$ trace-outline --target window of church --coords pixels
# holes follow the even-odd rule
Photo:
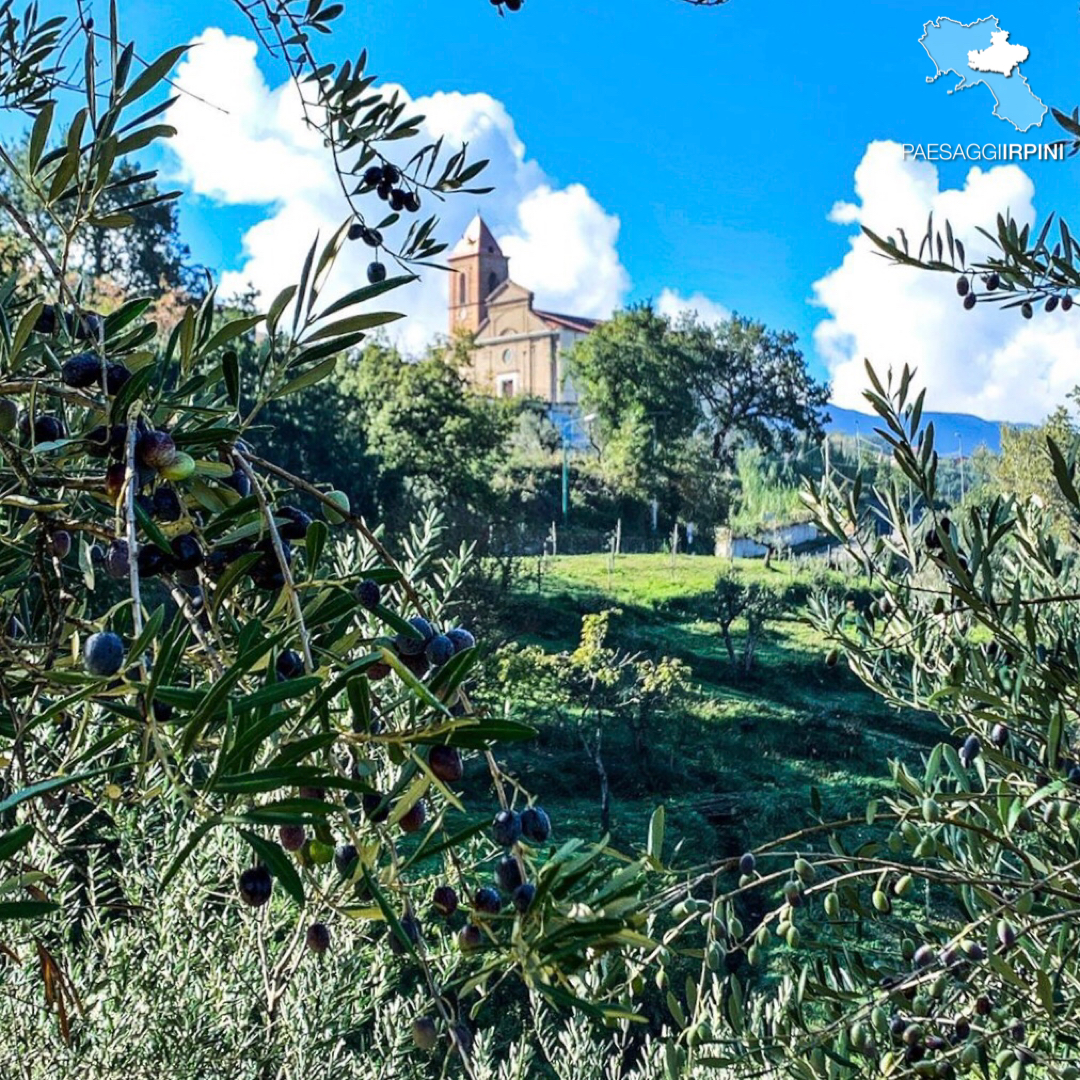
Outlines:
[[[459,277],[459,304],[465,304],[467,301],[467,275],[463,273]]]
[[[497,276],[495,272],[490,272],[488,280],[488,293],[489,295],[494,291],[497,286],[498,282]]]
[[[513,349],[507,347],[502,354],[502,361],[504,364],[508,364],[512,362],[513,358]]]

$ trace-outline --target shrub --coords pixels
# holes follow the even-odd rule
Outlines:
[[[561,849],[515,838],[509,849],[520,879],[537,886],[530,902],[483,921],[481,948],[464,957],[429,906],[434,887],[451,878],[470,895],[491,877],[493,815],[531,798],[525,786],[504,776],[492,751],[498,743],[532,737],[529,726],[475,709],[466,688],[479,648],[447,619],[448,605],[470,555],[440,558],[437,518],[390,538],[351,511],[348,494],[261,456],[257,422],[266,408],[318,385],[371,328],[398,318],[367,305],[412,278],[408,272],[326,301],[327,282],[345,242],[390,243],[365,223],[351,176],[349,218],[325,243],[313,242],[297,280],[262,311],[233,317],[219,308],[212,289],[166,333],[148,316],[152,297],[126,297],[107,315],[85,309],[66,271],[88,234],[125,225],[124,206],[101,218],[95,208],[124,153],[170,134],[144,102],[185,50],[180,47],[133,71],[137,49],[119,38],[115,19],[104,38],[110,62],[98,65],[99,34],[89,20],[70,29],[85,38],[85,94],[74,97],[67,134],[57,138],[58,61],[69,40],[62,20],[41,22],[32,4],[21,20],[1,10],[0,97],[34,119],[26,161],[0,158],[57,228],[45,239],[5,193],[0,203],[29,246],[32,272],[0,287],[0,482],[0,742],[6,762],[0,799],[1,919],[20,920],[4,945],[9,958],[32,946],[37,977],[65,1040],[100,1052],[106,1041],[93,1024],[120,1025],[157,1003],[176,1020],[155,1026],[163,1041],[139,1070],[207,1076],[223,1026],[233,1025],[221,1051],[262,1077],[305,1065],[315,1051],[315,1003],[293,1003],[294,987],[319,988],[304,940],[313,923],[328,963],[340,942],[362,937],[389,983],[436,1018],[445,1055],[460,1052],[463,1070],[493,989],[511,974],[557,1008],[576,1007],[599,1019],[622,1003],[626,960],[650,947],[636,903],[654,866],[644,856],[623,864],[613,890],[611,853],[565,839]],[[280,49],[334,153],[361,153],[362,192],[384,184],[443,194],[462,190],[479,169],[458,153],[436,169],[436,145],[401,171],[382,151],[409,124],[398,104],[357,112],[352,103],[367,84],[363,61],[324,69],[305,44],[339,6],[287,2],[277,4],[272,25],[299,36]],[[80,1007],[94,968],[78,942],[109,953],[115,935],[135,935],[117,954],[131,964],[156,921],[173,940],[154,955],[170,969],[135,983],[142,1000],[116,1001],[128,980],[103,976],[97,1010]],[[435,746],[451,747],[488,770],[491,783],[474,806],[428,766]],[[433,224],[414,219],[393,256],[403,267],[439,254]],[[602,956],[607,981],[577,992]],[[181,931],[172,915],[181,903],[191,916]],[[300,1047],[287,1031],[306,1031]]]
[[[814,619],[861,679],[893,703],[938,713],[949,734],[918,767],[894,760],[892,789],[843,820],[819,822],[754,848],[752,860],[692,879],[693,896],[712,888],[709,901],[684,901],[686,914],[707,911],[702,980],[684,1004],[674,1001],[679,1036],[670,1043],[687,1069],[703,1059],[741,1074],[820,1077],[997,1075],[1075,1077],[1076,1016],[1070,1003],[1080,975],[1075,918],[1078,828],[1075,751],[1080,658],[1076,645],[1077,559],[1041,505],[1004,499],[954,520],[938,510],[916,532],[904,514],[897,480],[877,494],[890,511],[891,532],[884,536],[861,514],[858,490],[826,482],[809,494],[820,520],[882,585],[879,599],[862,611],[825,596],[815,604]],[[938,505],[932,428],[921,426],[922,400],[908,401],[909,371],[895,385],[874,380],[868,398],[892,434],[897,471],[931,507]],[[1046,450],[1065,506],[1080,512],[1072,453],[1049,440]],[[758,926],[743,927],[734,906],[743,895],[759,892],[778,900]],[[772,963],[777,979],[756,985],[742,966]],[[714,943],[721,959],[709,962]]]

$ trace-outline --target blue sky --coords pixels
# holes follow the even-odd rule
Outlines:
[[[1080,98],[1074,71],[1080,25],[1074,3],[997,3],[993,8],[955,0],[931,7],[909,1],[810,5],[783,0],[734,0],[719,9],[696,9],[672,0],[527,0],[519,13],[500,19],[484,0],[410,0],[404,2],[349,3],[324,51],[334,60],[368,46],[372,70],[418,97],[445,92],[489,96],[502,105],[543,186],[558,191],[577,184],[618,229],[604,273],[617,274],[607,294],[625,300],[692,295],[797,332],[818,374],[843,371],[843,352],[874,341],[844,311],[853,294],[823,309],[813,284],[840,270],[858,225],[828,220],[834,203],[855,200],[854,175],[872,142],[1048,141],[1058,130],[1051,118],[1023,136],[994,116],[985,86],[950,95],[951,75],[927,84],[934,66],[918,42],[925,21],[944,15],[967,23],[991,14],[1032,54],[1021,70],[1043,102],[1069,108]],[[244,261],[243,236],[273,208],[265,194],[220,193],[187,200],[181,222],[196,257],[218,271],[236,270]],[[1026,346],[1009,316],[984,320],[979,312],[985,376],[1003,383],[996,395],[965,394],[960,371],[942,372],[940,406],[1039,413],[1069,375],[1048,372],[1041,393],[1018,405],[1007,384],[1022,364],[997,353]],[[148,55],[214,26],[234,35],[251,36],[245,22],[226,0],[184,4],[130,0],[122,5],[125,29]],[[1001,177],[1000,192],[1042,212],[1049,207],[1076,208],[1076,166],[1030,162],[1024,168],[1033,196],[1016,176]],[[475,201],[499,235],[515,231],[515,205],[500,196]],[[906,166],[892,162],[863,220],[888,213],[888,183],[903,184]],[[969,165],[945,162],[938,167],[939,189],[963,188]],[[1061,341],[1028,343],[1049,371]],[[261,56],[256,61],[270,87],[279,86],[283,73]],[[832,314],[837,324],[828,341],[815,340],[813,331]],[[198,165],[179,172],[198,189]],[[985,212],[993,192],[983,192],[978,201]],[[928,299],[916,284],[917,305]],[[911,184],[926,183],[916,169]]]

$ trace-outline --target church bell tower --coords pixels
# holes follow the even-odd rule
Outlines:
[[[451,335],[456,330],[477,331],[487,317],[487,299],[496,288],[508,279],[508,261],[482,217],[477,213],[448,258],[451,269],[449,290],[449,328]]]

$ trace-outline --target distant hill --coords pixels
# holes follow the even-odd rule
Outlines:
[[[935,446],[943,457],[958,454],[962,445],[964,455],[969,456],[980,444],[997,454],[1000,450],[1000,430],[1002,422],[982,419],[972,415],[960,413],[925,412],[923,422],[933,421],[935,430]],[[866,414],[829,404],[827,408],[831,419],[826,428],[828,433],[853,438],[857,434],[864,438],[873,438],[875,429],[882,426],[883,422],[874,414]]]

